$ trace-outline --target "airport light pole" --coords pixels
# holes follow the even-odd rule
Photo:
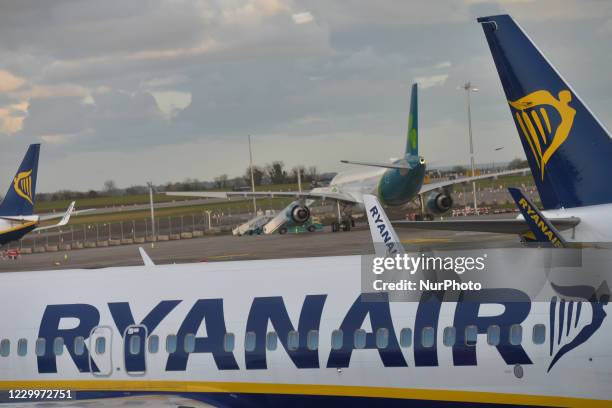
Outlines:
[[[254,173],[253,164],[252,154],[251,139],[251,135],[248,135],[249,150],[250,168],[251,182],[252,192],[255,193]],[[256,198],[254,194],[253,197],[253,211],[255,217],[257,214]]]
[[[151,226],[152,234],[152,239],[155,239],[155,219],[154,215],[153,194],[153,183],[151,182],[147,182],[147,184],[149,188],[150,208],[151,219],[152,227]]]
[[[471,92],[477,92],[478,88],[472,86],[471,82],[469,80],[460,88],[466,91],[466,100],[468,120],[469,145],[470,147],[470,155],[471,173],[473,178],[475,176],[475,172],[474,153],[472,132],[471,113],[471,101],[470,96]],[[476,192],[476,185],[475,181],[472,182],[473,192],[473,206],[475,214],[479,213],[478,212]]]

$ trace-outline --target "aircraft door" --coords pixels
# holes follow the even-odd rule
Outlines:
[[[144,375],[146,371],[145,346],[147,337],[147,330],[145,326],[141,325],[131,325],[126,328],[124,339],[124,357],[125,369],[128,374],[133,376]]]
[[[89,356],[90,372],[95,376],[101,377],[110,376],[113,370],[112,359],[112,352],[111,348],[112,342],[112,329],[108,326],[97,326],[92,329],[89,338]],[[92,369],[95,365],[99,369],[95,371]]]

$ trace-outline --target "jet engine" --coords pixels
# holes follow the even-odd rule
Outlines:
[[[446,212],[450,210],[452,206],[453,202],[452,197],[447,194],[439,192],[432,192],[428,197],[426,204],[427,208],[432,212],[436,214],[441,214]]]
[[[288,214],[291,219],[295,224],[300,225],[304,224],[309,220],[310,216],[310,211],[308,207],[300,204],[296,204],[289,209]]]

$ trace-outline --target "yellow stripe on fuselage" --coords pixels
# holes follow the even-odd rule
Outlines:
[[[0,231],[0,235],[15,231],[23,229],[33,225],[37,225],[35,221],[30,221],[32,222],[27,222],[8,229]]]
[[[117,391],[195,393],[233,393],[256,394],[308,395],[329,396],[383,398],[473,403],[507,404],[537,406],[568,407],[608,407],[612,405],[610,401],[578,398],[489,392],[381,387],[324,385],[312,384],[283,384],[227,382],[165,381],[124,380],[105,380],[33,381],[0,381],[0,389],[68,389],[76,391]]]

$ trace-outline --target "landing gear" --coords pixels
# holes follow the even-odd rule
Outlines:
[[[307,228],[307,231],[310,232],[314,232],[316,229],[317,228],[313,225],[309,225]]]
[[[331,232],[350,231],[355,225],[355,221],[352,216],[352,206],[348,205],[341,205],[338,201],[337,206],[338,221],[331,223]]]
[[[288,229],[285,227],[283,227],[279,229],[279,234],[282,235],[287,233]]]

